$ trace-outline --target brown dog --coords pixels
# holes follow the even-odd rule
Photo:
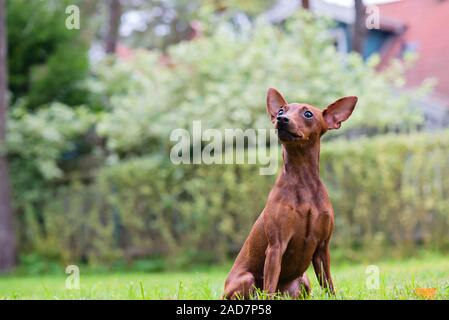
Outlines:
[[[352,113],[357,101],[357,97],[344,97],[331,104],[323,111],[308,104],[298,103],[288,104],[279,92],[270,87],[267,96],[267,110],[278,132],[279,139],[282,143],[284,166],[269,195],[265,208],[255,223],[234,264],[225,283],[224,298],[248,298],[257,287],[270,294],[279,292],[288,294],[292,297],[300,297],[310,292],[310,284],[305,272],[312,261],[320,286],[334,293],[330,270],[329,241],[334,227],[334,212],[327,191],[319,176],[320,137],[329,129],[337,129]]]

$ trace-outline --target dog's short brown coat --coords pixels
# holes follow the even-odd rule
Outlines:
[[[320,138],[328,129],[337,129],[351,114],[358,99],[352,96],[339,99],[330,105],[323,111],[308,104],[298,103],[288,104],[277,90],[270,88],[267,94],[267,110],[278,132],[278,137],[282,144],[284,165],[270,193],[265,207],[253,227],[239,254],[225,282],[224,298],[249,297],[256,287],[270,294],[278,292],[286,293],[293,297],[298,297],[310,292],[310,284],[305,273],[311,261],[321,287],[335,293],[330,271],[329,241],[334,227],[334,212],[326,188],[320,179],[319,171]]]

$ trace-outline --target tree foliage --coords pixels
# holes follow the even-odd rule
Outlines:
[[[285,30],[260,22],[252,29],[242,33],[236,33],[231,24],[223,23],[198,40],[176,44],[168,49],[169,59],[164,65],[157,51],[139,53],[133,60],[117,61],[113,66],[108,62],[97,68],[97,93],[104,96],[109,103],[110,112],[105,115],[98,125],[99,133],[108,139],[108,145],[112,150],[123,152],[139,149],[144,151],[150,142],[154,145],[155,141],[163,145],[174,128],[189,128],[193,120],[201,120],[204,128],[270,128],[265,109],[265,95],[268,87],[277,87],[290,102],[305,102],[323,108],[342,96],[355,95],[359,97],[359,103],[351,119],[338,134],[344,134],[353,131],[364,133],[413,130],[423,120],[420,112],[411,108],[409,103],[424,91],[424,87],[412,93],[402,94],[405,66],[396,62],[388,71],[381,73],[376,72],[377,58],[372,58],[366,65],[356,53],[345,57],[338,55],[327,30],[329,25],[326,21],[313,18],[310,14],[304,13],[288,21]]]
[[[73,4],[73,1],[63,0],[34,1],[20,0],[7,2],[8,45],[9,55],[8,63],[9,71],[9,88],[12,94],[13,102],[21,98],[25,99],[29,108],[34,109],[51,102],[58,101],[70,105],[85,103],[88,90],[82,85],[88,74],[89,65],[87,53],[88,45],[81,40],[79,30],[70,30],[66,28],[65,21],[67,17],[65,10],[68,4]]]

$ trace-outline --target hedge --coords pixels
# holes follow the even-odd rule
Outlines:
[[[74,182],[57,190],[54,195],[38,208],[44,212],[44,221],[36,221],[36,207],[25,210],[25,247],[66,262],[85,261],[91,263],[124,260],[130,263],[139,258],[159,258],[171,265],[184,265],[192,263],[223,262],[234,256],[244,241],[253,223],[263,208],[275,176],[260,176],[258,165],[172,165],[166,156],[154,156],[132,160],[101,169],[93,183]],[[383,136],[353,140],[341,140],[322,143],[321,174],[328,188],[334,206],[336,226],[332,242],[338,257],[355,259],[413,253],[420,248],[445,250],[449,248],[447,233],[449,226],[449,131],[436,133]]]

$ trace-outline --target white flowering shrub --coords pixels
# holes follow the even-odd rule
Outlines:
[[[176,128],[189,128],[194,120],[201,120],[205,128],[265,128],[270,126],[265,109],[265,96],[268,87],[276,87],[292,102],[306,102],[323,108],[341,96],[354,95],[359,96],[359,103],[350,121],[345,124],[339,134],[348,130],[361,129],[374,132],[405,131],[412,129],[422,121],[421,113],[410,108],[410,101],[424,92],[425,87],[408,94],[400,94],[404,84],[405,64],[395,63],[386,72],[378,73],[375,69],[379,59],[375,57],[366,63],[355,53],[344,57],[337,53],[329,33],[329,23],[324,20],[314,18],[305,12],[288,21],[284,29],[257,21],[254,29],[237,33],[232,25],[223,23],[199,39],[174,45],[169,49],[168,57],[162,59],[159,52],[141,51],[131,60],[104,63],[96,71],[95,90],[107,98],[110,111],[103,117],[98,126],[98,132],[108,139],[108,145],[113,151],[126,152],[147,147],[167,144],[170,131]]]

